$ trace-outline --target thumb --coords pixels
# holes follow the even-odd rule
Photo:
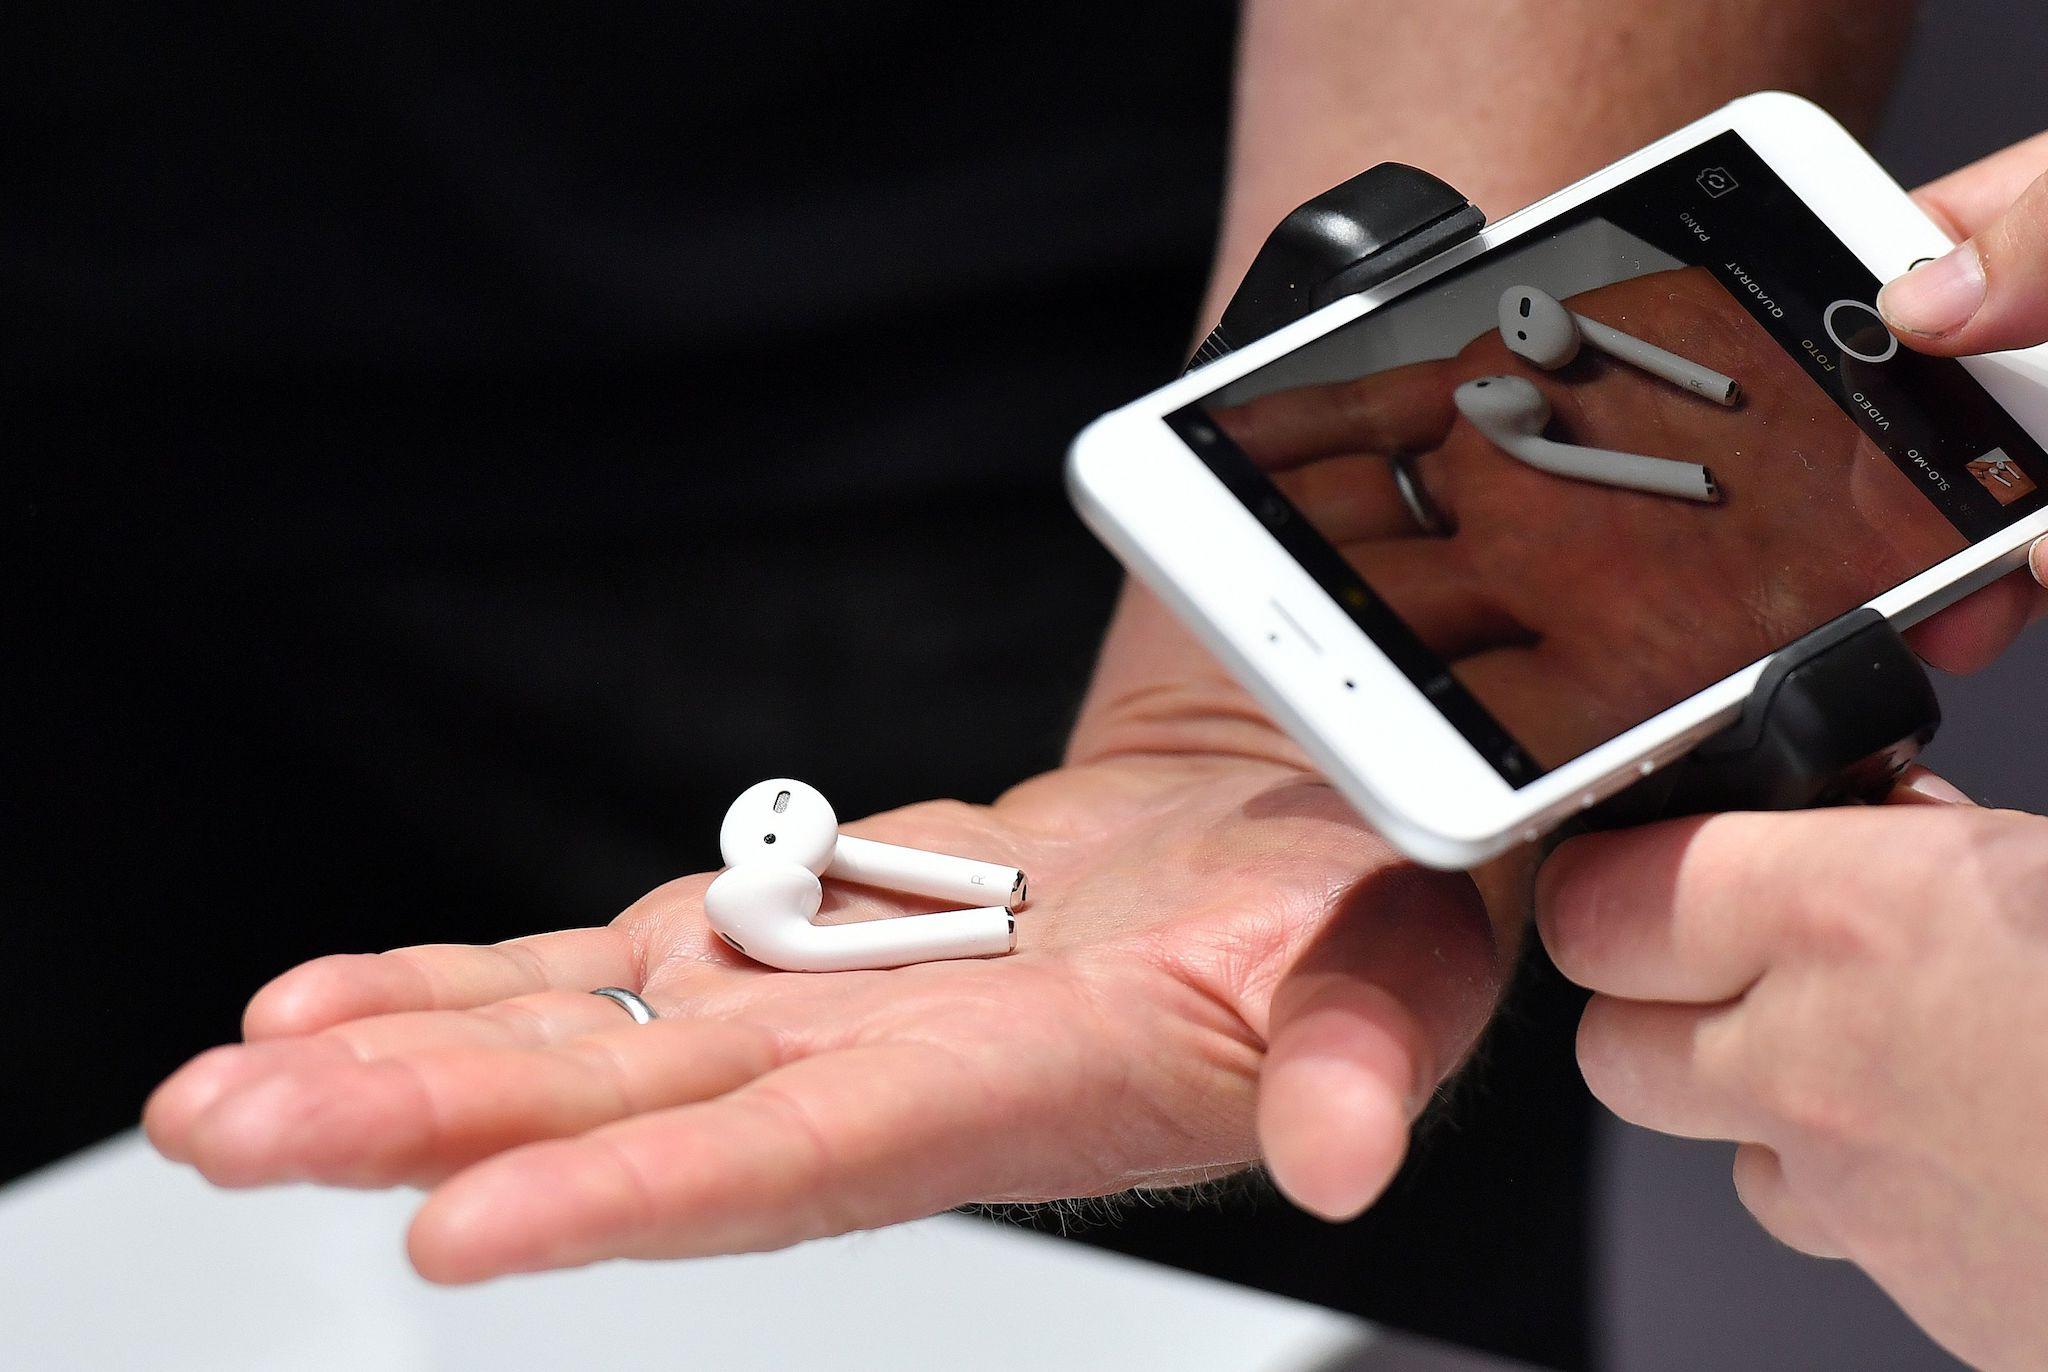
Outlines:
[[[2030,346],[2048,341],[2048,175],[2033,180],[2001,215],[1940,258],[1924,263],[1886,285],[1877,296],[1877,306],[1886,322],[1905,344],[1923,352],[1941,355],[1966,355]]]
[[[1274,991],[1258,1088],[1257,1122],[1262,1154],[1277,1186],[1292,1202],[1327,1220],[1346,1220],[1366,1209],[1393,1177],[1405,1155],[1409,1126],[1441,1076],[1464,1056],[1485,1021],[1499,989],[1499,956],[1478,895],[1465,878],[1398,867],[1382,871],[1352,892]]]
[[[1303,996],[1270,1046],[1258,1087],[1258,1128],[1262,1152],[1276,1185],[1296,1205],[1328,1221],[1348,1220],[1363,1211],[1393,1178],[1405,1155],[1409,1122],[1419,1110],[1428,1069],[1421,1035],[1411,1016],[1380,987],[1332,977]]]

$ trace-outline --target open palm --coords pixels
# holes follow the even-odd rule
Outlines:
[[[157,1147],[226,1186],[293,1181],[433,1187],[410,1235],[414,1262],[432,1279],[458,1281],[604,1259],[755,1250],[913,1218],[970,1201],[1039,1200],[1193,1181],[1241,1168],[1264,1151],[1296,1198],[1329,1214],[1360,1209],[1398,1165],[1411,1116],[1480,1030],[1497,990],[1502,960],[1472,882],[1408,866],[1365,826],[1149,597],[1130,593],[1064,767],[1026,782],[988,808],[936,802],[873,817],[850,832],[1025,867],[1035,899],[1019,915],[1019,952],[1008,958],[827,975],[765,971],[712,937],[700,913],[706,875],[664,885],[605,927],[546,934],[492,947],[435,946],[314,960],[259,992],[246,1015],[247,1043],[204,1053],[157,1090],[144,1120]],[[825,919],[872,917],[909,907],[843,886],[828,894]],[[638,989],[662,1017],[642,1027],[588,989],[609,984]]]

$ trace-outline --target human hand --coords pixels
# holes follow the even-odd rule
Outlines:
[[[1707,271],[1693,268],[1645,275],[1573,296],[1571,308],[1708,363],[1742,381],[1743,403],[1727,410],[1588,349],[1559,374],[1538,371],[1509,352],[1497,329],[1487,328],[1452,358],[1401,367],[1348,382],[1269,393],[1215,417],[1495,716],[1547,767],[1564,762],[1966,546],[1962,538]],[[1454,409],[1452,391],[1469,378],[1505,373],[1523,376],[1545,393],[1553,412],[1552,434],[1570,441],[1702,463],[1712,468],[1725,500],[1707,506],[1559,477],[1512,459]],[[1397,495],[1389,458],[1400,453],[1454,532],[1427,538]],[[1856,550],[1853,557],[1799,557],[1814,546]]]
[[[1915,191],[1914,200],[1958,242],[1954,249],[1887,284],[1876,299],[1880,312],[1904,344],[1932,355],[1957,356],[2028,347],[2048,341],[2048,134],[2044,132],[1949,174]]]
[[[1042,1200],[1193,1181],[1242,1168],[1266,1146],[1284,1187],[1325,1214],[1361,1209],[1397,1167],[1410,1117],[1471,1044],[1492,1005],[1503,963],[1470,880],[1414,869],[1370,832],[1154,601],[1134,590],[1120,615],[1065,767],[1019,786],[992,807],[922,804],[848,827],[870,837],[1022,865],[1033,879],[1015,956],[866,973],[780,974],[744,961],[709,935],[701,911],[704,875],[665,885],[606,927],[549,934],[492,948],[434,947],[315,960],[258,993],[246,1014],[247,1044],[204,1053],[155,1092],[144,1122],[157,1147],[227,1186],[292,1181],[432,1187],[410,1235],[416,1265],[443,1282],[627,1256],[687,1255],[755,1249],[917,1217],[969,1201]],[[663,1018],[640,1027],[588,989],[612,983],[639,990]],[[828,920],[902,910],[885,895],[828,892]]]
[[[1961,356],[2048,343],[2048,133],[2040,134],[1919,188],[1914,199],[1959,243],[1949,253],[1886,284],[1875,302],[1888,325],[1906,346],[1934,355]],[[2026,619],[2042,611],[2043,601],[2017,574],[1980,595],[1966,613],[1989,623]],[[1938,622],[1928,626],[1941,652],[1951,637],[1962,666],[1980,665],[1991,655],[1969,641],[1975,635],[1944,633]],[[2032,548],[2031,571],[2037,584],[2048,588],[2048,538]]]
[[[1538,928],[1560,970],[1595,991],[1579,1030],[1578,1056],[1591,1091],[1626,1121],[1680,1136],[1739,1140],[1734,1180],[1742,1200],[1767,1229],[1794,1249],[1856,1261],[1933,1336],[1975,1366],[2036,1368],[2048,1359],[2048,1111],[2042,1106],[2048,1043],[2048,819],[1926,799],[1958,793],[1923,773],[1900,802],[1885,807],[1695,818],[1570,841],[1539,874]]]

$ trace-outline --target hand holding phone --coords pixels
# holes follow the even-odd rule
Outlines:
[[[1798,816],[1715,815],[1578,839],[1557,851],[1539,884],[1539,928],[1558,968],[1593,992],[1577,1041],[1587,1085],[1618,1114],[1645,1128],[1735,1140],[1735,1189],[1760,1223],[1793,1248],[1857,1262],[1929,1333],[1973,1365],[2032,1365],[2048,1345],[2048,1316],[2035,1298],[2048,1256],[2038,1158],[2047,1139],[2027,1088],[2042,1072],[2025,1054],[2044,1039],[2026,1029],[2038,1016],[2048,819],[1973,807],[1963,792],[1924,771],[1905,779],[1890,806]],[[1907,346],[1943,354],[1997,340],[2025,346],[2048,338],[2048,282],[1995,268],[1996,308],[1981,285],[1962,322],[1923,314],[1896,280],[1878,299]],[[1983,235],[1990,254],[2033,240],[2034,267],[2048,267],[2039,219],[1986,231],[2027,204],[2011,190],[2048,163],[2048,139],[2040,139],[1937,183],[1920,197],[1958,235]],[[1954,662],[1996,647],[2045,597],[2018,571],[1920,627],[1922,641]],[[1671,1053],[1668,1044],[1711,1042],[1734,1051]],[[1923,334],[1905,329],[1909,315],[1930,326]]]
[[[1967,165],[1915,191],[1914,199],[1959,244],[1947,253],[1926,259],[1881,290],[1875,304],[1905,347],[1935,356],[1965,356],[2048,343],[2048,175],[2048,133],[2043,133]],[[2025,624],[2048,610],[2048,536],[2031,547],[2032,587],[2015,575],[1916,627],[1911,640],[1929,661],[1949,671],[1969,671],[1982,666]]]
[[[1956,171],[1924,188],[1916,197],[1960,242],[1947,252],[1923,262],[1881,291],[1876,303],[1887,322],[1908,346],[1934,355],[1955,356],[2034,346],[2048,341],[2048,172],[2048,133],[2043,133]]]

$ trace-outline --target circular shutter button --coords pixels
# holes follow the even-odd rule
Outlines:
[[[1873,306],[1854,300],[1833,301],[1826,309],[1823,319],[1825,331],[1845,355],[1870,363],[1882,363],[1891,359],[1898,350],[1899,344]]]

